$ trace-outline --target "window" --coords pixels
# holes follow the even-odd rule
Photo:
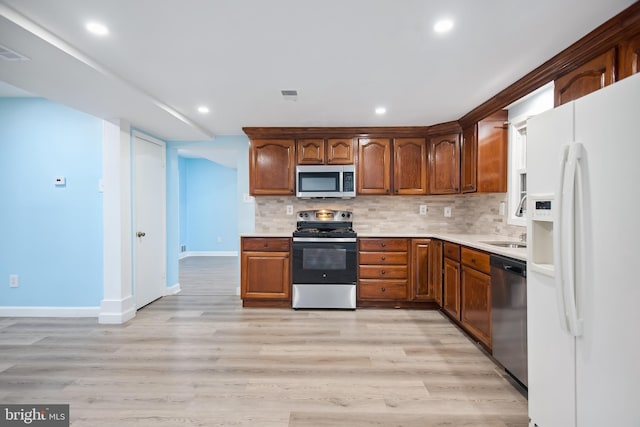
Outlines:
[[[526,153],[527,149],[527,120],[531,117],[549,109],[553,109],[553,81],[546,85],[508,106],[509,116],[509,184],[507,222],[513,225],[526,226],[526,215],[516,216],[521,201],[527,193]]]

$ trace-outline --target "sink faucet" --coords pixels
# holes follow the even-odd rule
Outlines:
[[[525,194],[521,199],[516,209],[515,216],[519,217],[523,217],[526,212],[526,203],[527,195]]]

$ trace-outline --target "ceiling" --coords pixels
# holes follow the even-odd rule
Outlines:
[[[239,135],[242,127],[301,126],[424,126],[458,119],[631,4],[632,0],[585,1],[579,0],[540,0],[527,2],[511,0],[327,0],[321,1],[285,0],[0,0],[0,44],[31,59],[27,61],[0,61],[0,96],[24,96],[25,92],[47,98],[108,120],[122,120],[167,140],[209,140],[215,135]],[[90,20],[100,21],[110,29],[109,35],[100,38],[88,33],[84,25]],[[435,34],[433,24],[443,16],[454,20],[454,29],[446,34]],[[283,99],[280,90],[298,90],[297,101]],[[379,116],[373,111],[377,106],[386,106],[387,114]],[[209,114],[197,113],[198,105],[209,106]]]

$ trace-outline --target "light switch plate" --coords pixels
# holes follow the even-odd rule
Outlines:
[[[444,217],[451,217],[452,212],[451,207],[445,207],[444,210]]]

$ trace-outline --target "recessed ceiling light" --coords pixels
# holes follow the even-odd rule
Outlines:
[[[434,31],[438,33],[445,33],[449,31],[453,28],[454,24],[454,22],[450,19],[443,19],[438,21],[437,21],[434,26]]]
[[[88,22],[86,25],[86,29],[93,34],[101,36],[105,36],[109,34],[109,30],[108,29],[105,25],[98,22],[92,21],[93,22]]]
[[[386,112],[386,108],[384,107],[378,107],[375,109],[375,113],[378,115],[384,115]]]
[[[197,109],[198,112],[202,114],[206,114],[210,111],[208,107],[204,106],[199,106]]]

